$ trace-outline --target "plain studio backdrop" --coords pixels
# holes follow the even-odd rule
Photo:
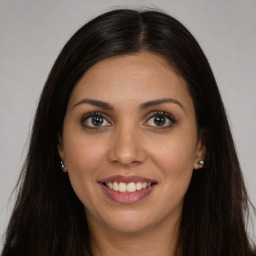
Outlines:
[[[203,49],[211,65],[221,92],[227,112],[237,149],[244,176],[252,202],[256,205],[256,81],[256,0],[157,0],[136,0],[125,1],[109,0],[54,0],[0,0],[0,118],[1,122],[0,145],[0,240],[2,245],[2,237],[6,228],[13,206],[15,194],[10,198],[11,194],[16,183],[27,151],[29,136],[39,96],[48,74],[58,54],[65,43],[78,28],[95,16],[118,7],[145,7],[158,8],[173,16],[183,23],[194,35]],[[255,216],[249,228],[256,224]]]

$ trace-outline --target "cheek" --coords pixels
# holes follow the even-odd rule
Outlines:
[[[64,141],[64,145],[65,159],[69,177],[72,187],[74,191],[83,204],[89,207],[91,202],[94,195],[93,192],[95,185],[97,172],[104,158],[105,153],[104,148],[101,143],[97,143],[93,141],[87,139],[85,143],[81,136],[80,139],[74,139],[66,137],[66,141]]]
[[[182,133],[176,134],[167,139],[158,141],[159,143],[155,146],[151,152],[151,159],[153,159],[154,163],[161,172],[161,181],[164,194],[168,195],[164,200],[172,200],[174,204],[178,204],[183,198],[187,190],[191,180],[191,176],[192,176],[195,157],[196,136],[192,136],[193,134],[189,133],[186,135]]]
[[[96,141],[88,139],[79,138],[77,139],[73,139],[71,138],[66,141],[64,149],[65,153],[65,159],[68,170],[74,172],[80,173],[81,175],[89,173],[94,171],[97,167],[101,160],[104,156],[104,148],[101,144]]]
[[[189,172],[193,170],[194,161],[195,157],[195,142],[190,139],[185,140],[181,140],[177,137],[177,138],[164,141],[163,144],[158,144],[158,147],[155,146],[151,153],[152,157],[154,160],[156,165],[163,171],[165,175],[172,175],[176,176],[182,175],[187,172]]]
[[[193,157],[188,155],[184,155],[183,151],[176,150],[171,154],[162,155],[158,162],[158,167],[162,170],[163,180],[164,186],[163,187],[165,192],[171,196],[179,201],[184,196],[186,192],[190,182],[193,169]]]
[[[194,152],[191,146],[191,150],[187,150],[188,144],[187,146],[180,144],[179,145],[170,143],[168,147],[167,146],[163,149],[160,150],[161,154],[158,154],[158,159],[155,159],[157,166],[161,171],[161,195],[166,195],[159,199],[161,204],[165,206],[163,211],[169,212],[170,210],[173,211],[178,207],[182,207],[183,200],[189,186],[193,172]]]

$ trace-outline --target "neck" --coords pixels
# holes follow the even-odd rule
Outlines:
[[[148,228],[139,232],[129,232],[129,233],[106,229],[104,227],[96,228],[89,224],[91,232],[91,243],[93,254],[95,256],[111,256],[115,255],[122,256],[134,255],[147,256],[153,256],[157,255],[166,256],[170,256],[174,255],[174,252],[178,234],[179,226],[180,222],[177,220],[174,222],[170,223],[170,225],[166,227],[166,223],[159,223],[153,227]]]

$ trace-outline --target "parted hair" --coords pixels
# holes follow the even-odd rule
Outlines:
[[[224,106],[216,82],[208,61],[196,40],[184,26],[174,18],[162,12],[154,10],[144,10],[118,9],[103,14],[90,21],[78,30],[66,44],[55,61],[41,94],[33,125],[28,152],[17,187],[18,193],[17,200],[7,230],[2,256],[18,255],[31,256],[93,256],[90,245],[90,234],[84,212],[84,207],[72,189],[68,176],[60,170],[60,160],[57,149],[58,135],[62,133],[63,122],[70,95],[76,84],[81,77],[91,66],[108,57],[125,54],[132,54],[144,51],[164,57],[186,82],[195,107],[198,131],[203,134],[207,150],[204,168],[194,171],[190,185],[184,199],[184,205],[175,255],[180,256],[246,256],[253,255],[253,246],[246,231],[246,220],[248,213],[249,201],[225,111]]]

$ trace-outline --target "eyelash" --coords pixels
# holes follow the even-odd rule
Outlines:
[[[161,116],[165,118],[165,122],[166,122],[166,118],[170,123],[169,124],[165,126],[154,126],[148,125],[153,129],[157,130],[161,130],[170,129],[175,123],[176,125],[177,121],[173,116],[168,113],[160,111],[157,112],[150,116],[150,117],[145,124],[149,123],[150,120],[156,118],[157,116]],[[165,123],[163,124],[165,125]]]
[[[110,123],[107,119],[103,113],[97,112],[93,112],[89,113],[85,115],[81,118],[81,122],[82,126],[88,129],[94,129],[98,130],[103,128],[106,126],[90,126],[85,124],[86,120],[90,119],[89,118],[97,116],[98,117],[103,118],[103,120],[108,121],[106,122]],[[112,126],[110,125],[112,124],[108,125],[108,126]]]
[[[159,111],[150,115],[150,116],[144,124],[145,125],[155,130],[159,130],[170,129],[172,126],[173,125],[177,123],[176,119],[174,119],[174,117],[168,113],[160,111]],[[88,129],[99,130],[99,129],[103,129],[112,125],[105,116],[106,115],[100,112],[92,112],[87,114],[82,117],[80,123],[81,121],[82,126]],[[102,118],[104,123],[105,121],[110,124],[109,125],[99,126],[90,126],[85,124],[88,119],[96,116]],[[170,123],[170,124],[166,126],[158,126],[148,125],[148,124],[150,120],[157,117],[157,116],[161,116],[165,118],[165,122],[166,122],[166,118]]]

